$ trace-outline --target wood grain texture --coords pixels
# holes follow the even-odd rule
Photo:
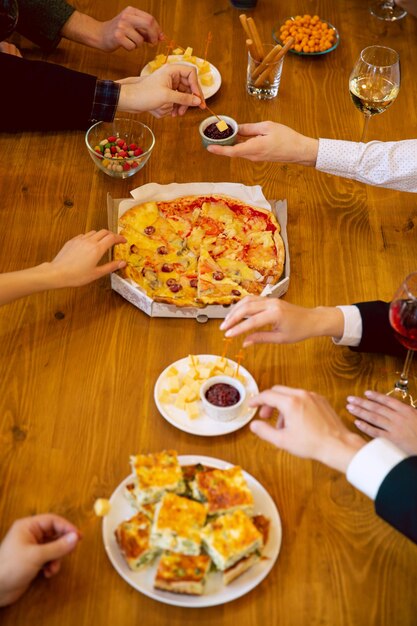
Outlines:
[[[68,517],[82,529],[84,540],[63,564],[62,572],[52,580],[38,580],[16,605],[0,611],[3,626],[71,626],[148,624],[152,626],[179,625],[306,626],[416,626],[417,548],[375,516],[372,504],[334,471],[274,450],[243,429],[226,437],[207,439],[178,431],[160,417],[153,400],[153,386],[160,372],[171,362],[190,353],[219,353],[223,347],[217,320],[201,325],[188,320],[150,319],[111,291],[107,277],[87,287],[40,294],[3,307],[0,312],[0,473],[1,479],[0,534],[18,517],[50,510]],[[197,129],[203,113],[191,110],[184,118],[157,120],[146,114],[141,117],[156,133],[156,146],[149,163],[135,178],[119,182],[97,172],[85,150],[83,132],[0,136],[1,223],[0,272],[32,266],[53,257],[66,240],[78,233],[106,225],[106,196],[127,197],[131,188],[150,182],[228,181],[262,185],[267,198],[287,198],[292,277],[287,300],[308,306],[343,303],[376,298],[389,299],[403,276],[416,269],[416,208],[415,195],[370,187],[298,166],[221,159],[203,151]],[[187,610],[160,604],[131,589],[114,571],[104,551],[99,520],[91,512],[95,498],[108,496],[129,472],[128,454],[170,447],[187,453],[210,455],[240,464],[267,488],[278,506],[283,521],[283,544],[276,567],[257,589],[230,604],[201,610]],[[270,42],[273,26],[300,12],[317,13],[338,27],[342,41],[336,51],[318,59],[286,56],[279,98],[263,104],[245,94],[246,40],[236,10],[225,0],[143,0],[140,7],[156,16],[168,36],[201,52],[209,29],[214,35],[209,57],[222,73],[222,88],[210,101],[211,107],[242,122],[269,119],[285,123],[308,135],[358,140],[363,122],[348,95],[348,75],[361,48],[378,42],[400,51],[403,82],[398,100],[387,112],[370,120],[368,139],[394,140],[412,137],[417,124],[417,84],[415,80],[417,20],[409,16],[395,25],[373,19],[364,0],[260,1],[253,14],[263,41]],[[377,379],[386,387],[399,363],[395,359],[352,353],[323,339],[290,346],[248,348],[245,363],[263,389],[277,382],[315,390],[326,395],[347,422],[351,421],[344,409],[346,395],[374,386]],[[47,60],[109,78],[135,75],[157,50],[145,46],[132,53],[120,50],[110,56],[64,40]],[[76,7],[104,21],[123,9],[123,0],[75,1]],[[18,38],[28,59],[44,56],[27,41]],[[230,351],[235,354],[240,346],[237,340]]]

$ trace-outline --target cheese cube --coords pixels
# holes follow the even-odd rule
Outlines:
[[[214,80],[213,75],[212,77],[211,71],[210,73],[206,73],[200,76],[199,79],[202,86],[210,86],[213,84]]]
[[[172,395],[167,389],[163,389],[160,394],[159,397],[160,402],[169,404],[173,401]]]
[[[179,395],[177,395],[174,403],[175,407],[182,410],[185,410],[186,403],[183,397]]]
[[[204,380],[210,377],[211,375],[212,367],[209,365],[201,365],[203,366],[199,366],[198,369],[199,378]]]
[[[200,414],[199,406],[197,402],[189,402],[191,403],[186,403],[185,408],[187,414],[190,419],[196,419]]]
[[[180,381],[178,377],[179,376],[172,376],[168,378],[167,377],[166,385],[166,389],[171,393],[176,393],[179,391],[180,387]]]
[[[102,498],[100,498],[95,501],[94,506],[94,511],[97,516],[102,517],[106,516],[110,511],[111,507],[109,500]]]
[[[199,75],[202,75],[207,73],[211,71],[210,63],[207,61],[197,61],[197,65],[199,68]]]
[[[184,53],[184,56],[188,56],[191,57],[193,53],[193,48],[191,47],[187,47]]]
[[[199,383],[194,382],[193,384],[189,385],[187,385],[187,393],[185,397],[186,402],[190,402],[198,400],[200,387]]]
[[[183,54],[184,51],[183,48],[179,47],[173,50],[173,54],[175,55],[179,55]]]
[[[168,377],[178,376],[179,372],[174,366],[171,366],[167,372],[166,375]]]
[[[222,120],[218,122],[217,121],[216,126],[220,132],[223,132],[227,130],[228,128],[228,127],[227,123],[223,120]]]

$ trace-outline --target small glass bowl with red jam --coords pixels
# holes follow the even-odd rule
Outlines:
[[[224,145],[233,145],[236,141],[238,126],[237,122],[228,116],[220,115],[219,118],[227,123],[227,129],[223,131],[219,130],[217,126],[219,119],[215,115],[205,119],[199,126],[199,131],[204,148],[211,144]]]
[[[246,390],[244,385],[238,380],[232,377],[220,375],[212,377],[205,381],[200,388],[200,395],[204,410],[209,417],[218,421],[226,422],[237,418],[241,412],[244,403],[246,399]]]

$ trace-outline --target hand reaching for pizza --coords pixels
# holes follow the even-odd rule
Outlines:
[[[295,305],[277,298],[257,296],[249,296],[244,298],[233,307],[220,326],[221,330],[225,331],[226,337],[234,337],[244,333],[250,333],[243,342],[243,347],[260,343],[274,343],[281,344],[298,342],[311,337],[320,336],[342,337],[344,328],[344,318],[342,312],[337,307],[324,307],[308,308]],[[252,331],[262,328],[267,325],[271,325],[271,329],[253,333]]]
[[[112,272],[125,267],[126,263],[120,260],[109,262],[99,266],[99,262],[105,253],[114,245],[127,242],[124,237],[103,229],[99,231],[92,231],[75,237],[66,243],[52,262],[19,271],[0,274],[0,306],[17,299],[35,293],[52,289],[85,285]]]
[[[239,125],[238,136],[239,143],[231,146],[208,145],[207,150],[211,153],[224,156],[245,158],[252,161],[273,161],[286,162],[314,166],[317,160],[318,146],[318,140],[303,135],[284,125],[268,121],[257,123]]]
[[[205,108],[205,101],[199,85],[195,67],[177,64],[166,64],[149,76],[143,77],[132,77],[118,81],[122,86],[117,110],[135,113],[148,111],[158,118],[169,116],[184,115],[189,106],[198,106],[203,109]]]
[[[41,570],[47,579],[59,572],[62,558],[73,550],[80,539],[80,533],[75,526],[60,516],[52,514],[43,514],[16,520],[4,538],[0,546],[0,607],[8,605],[16,601],[26,590]]]
[[[354,396],[348,396],[346,409],[356,417],[355,424],[358,429],[370,437],[383,437],[391,441],[400,448],[411,455],[417,454],[417,420],[416,409],[393,397],[373,391],[365,391],[366,399]]]

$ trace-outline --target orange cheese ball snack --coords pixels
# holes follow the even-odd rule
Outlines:
[[[336,34],[334,29],[330,27],[326,22],[321,21],[318,15],[312,16],[308,15],[297,16],[293,19],[288,19],[280,28],[279,38],[284,44],[290,37],[294,37],[294,43],[291,48],[298,52],[311,53],[323,52],[331,48],[334,44],[336,40]]]

